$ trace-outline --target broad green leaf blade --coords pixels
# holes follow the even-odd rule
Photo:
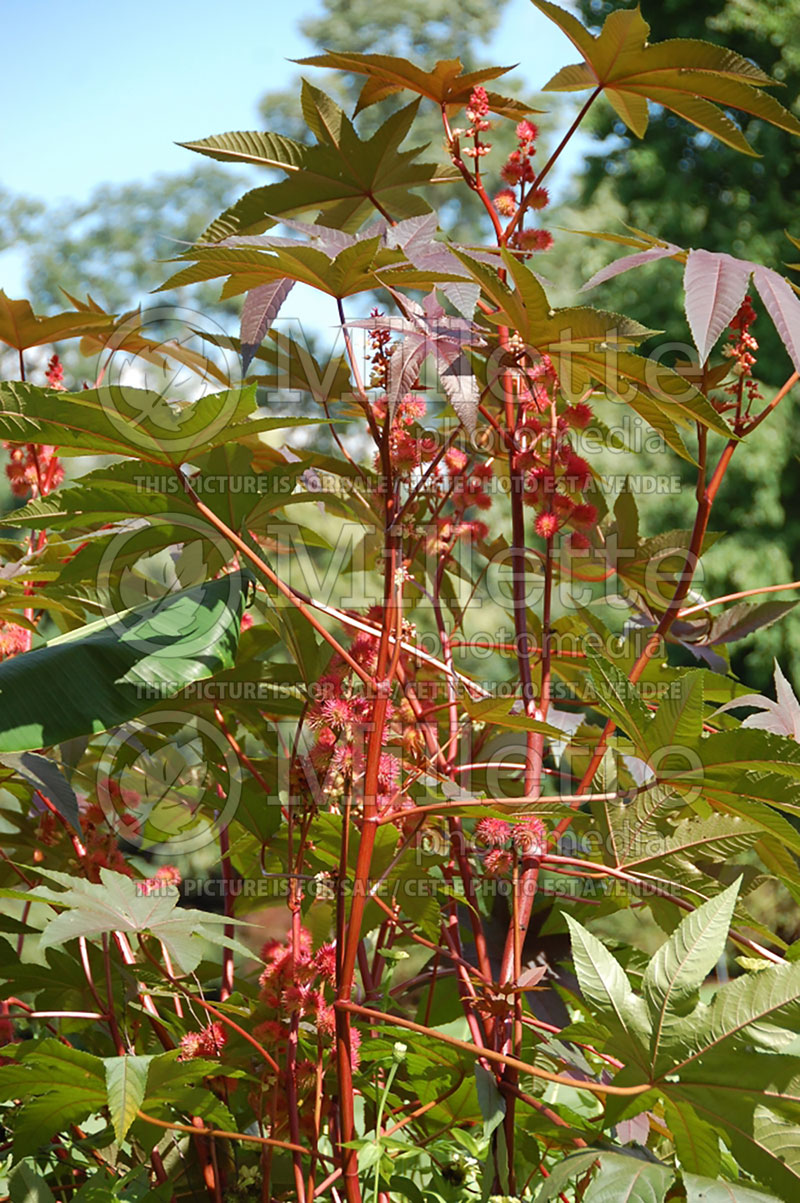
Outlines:
[[[282,135],[256,131],[241,131],[216,135],[193,141],[177,143],[182,147],[222,162],[241,162],[288,171],[300,171],[308,159],[309,148]]]
[[[645,731],[646,744],[655,759],[654,767],[662,771],[669,767],[668,749],[672,749],[682,761],[681,767],[685,766],[685,748],[694,746],[701,737],[703,725],[703,673],[698,670],[681,675],[672,685],[669,696],[661,702],[654,717]]]
[[[74,790],[55,764],[47,758],[27,752],[20,754],[6,753],[0,756],[0,764],[13,770],[14,774],[24,780],[49,800],[66,822],[80,835],[81,831],[78,803]]]
[[[56,1203],[56,1199],[49,1187],[45,1178],[31,1160],[21,1160],[15,1165],[8,1178],[9,1194],[9,1203]],[[108,1176],[105,1172],[103,1176],[108,1183]]]
[[[674,1180],[674,1173],[668,1166],[642,1159],[637,1164],[635,1158],[603,1157],[600,1164],[600,1169],[583,1196],[583,1203],[653,1203],[664,1203],[667,1191]]]
[[[153,1056],[124,1055],[105,1059],[104,1063],[109,1109],[116,1136],[118,1142],[123,1141],[141,1106],[145,1095],[149,1066]]]
[[[720,1165],[720,1141],[718,1133],[706,1122],[700,1119],[689,1103],[682,1100],[666,1100],[665,1105],[665,1119],[673,1138],[682,1169],[705,1175],[716,1176]]]
[[[684,1171],[682,1177],[686,1193],[686,1203],[777,1203],[776,1196],[767,1194],[742,1183],[725,1181],[717,1178],[711,1178]]]
[[[648,733],[652,719],[636,687],[609,660],[589,648],[587,652],[587,660],[599,707],[605,713],[631,738],[637,749],[646,752],[648,747]]]
[[[375,210],[396,220],[430,212],[428,204],[412,191],[416,187],[455,179],[458,173],[450,166],[416,161],[423,148],[399,149],[411,127],[420,99],[391,115],[371,137],[362,141],[348,117],[327,95],[305,83],[304,92],[307,112],[313,110],[312,127],[321,139],[315,146],[303,147],[275,135],[227,134],[190,144],[190,148],[207,155],[259,161],[285,170],[289,178],[249,193],[219,217],[203,234],[201,243],[216,242],[233,234],[257,233],[274,224],[276,219],[310,211],[324,214],[325,224],[352,233]]]
[[[800,1192],[800,1079],[798,1058],[789,1056],[757,1054],[745,1048],[713,1056],[684,1070],[678,1081],[666,1080],[660,1088],[666,1097],[687,1100],[700,1117],[722,1133],[729,1146],[734,1150],[737,1163],[759,1183],[772,1188],[781,1200],[795,1200]]]
[[[603,90],[615,110],[636,136],[643,137],[648,123],[648,101],[660,104],[743,153],[754,154],[745,137],[723,110],[738,109],[795,134],[800,134],[800,122],[774,99],[758,90],[774,82],[750,62],[723,48],[695,39],[671,39],[653,46],[648,41],[650,29],[638,8],[611,10],[599,35],[594,36],[573,16],[548,0],[532,0],[535,6],[557,24],[582,54],[584,62],[561,69],[547,84],[544,90],[573,91],[590,89]]]
[[[595,1173],[583,1197],[586,1203],[662,1203],[675,1175],[673,1170],[647,1155],[631,1151],[612,1151],[593,1149],[574,1152],[551,1168],[549,1176],[535,1197],[535,1203],[550,1203],[571,1183],[581,1179],[596,1165]]]
[[[756,973],[747,973],[720,987],[702,1017],[702,1023],[693,1025],[680,1051],[673,1059],[678,1072],[724,1047],[735,1047],[742,1041],[771,1052],[779,1052],[793,1042],[800,1018],[800,965],[796,963],[766,968]]]
[[[181,408],[169,404],[161,392],[112,385],[73,393],[44,389],[25,382],[9,381],[0,383],[0,439],[11,442],[56,445],[60,456],[107,455],[131,457],[173,469],[191,460],[192,455],[224,443],[235,442],[263,430],[318,421],[306,418],[252,418],[256,405],[255,385],[207,394]]]
[[[53,918],[48,917],[40,941],[41,948],[53,947],[82,936],[89,938],[116,931],[131,935],[148,931],[163,942],[173,961],[183,973],[192,973],[201,961],[207,941],[232,947],[245,955],[251,955],[244,946],[224,935],[221,929],[232,921],[229,917],[178,907],[178,890],[165,894],[148,894],[140,892],[136,881],[122,874],[102,868],[99,883],[78,880],[61,873],[47,871],[45,875],[65,886],[63,892],[39,887],[35,895],[67,908]]]
[[[474,1069],[478,1101],[484,1123],[483,1136],[486,1141],[503,1121],[506,1111],[505,1099],[498,1089],[496,1078],[491,1072],[476,1062]]]
[[[596,937],[570,916],[565,915],[571,938],[573,960],[582,994],[608,1028],[626,1044],[631,1057],[643,1063],[647,1060],[645,1051],[650,1032],[650,1026],[644,1002],[634,995],[629,979],[615,958]]]
[[[642,988],[653,1025],[652,1048],[654,1059],[658,1058],[663,1030],[668,1018],[685,1014],[696,998],[700,987],[721,956],[725,946],[740,886],[739,879],[718,896],[710,900],[688,915],[650,961],[644,975]]]
[[[247,580],[238,572],[165,597],[162,601],[135,608],[103,619],[0,663],[0,752],[17,752],[49,747],[74,737],[109,730],[151,709],[156,699],[172,696],[191,682],[203,680],[234,665]]]

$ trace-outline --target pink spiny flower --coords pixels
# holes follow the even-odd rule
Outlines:
[[[222,1024],[215,1022],[198,1032],[191,1032],[182,1037],[180,1044],[181,1051],[178,1060],[183,1061],[199,1057],[213,1059],[218,1056],[227,1040],[227,1034]]]
[[[535,521],[534,526],[536,533],[540,536],[546,539],[550,539],[556,534],[559,524],[558,519],[554,513],[550,512],[546,512],[538,515]]]
[[[538,187],[531,190],[527,195],[527,203],[529,207],[535,210],[541,210],[548,206],[550,199],[548,190],[544,187]]]
[[[509,872],[513,863],[512,853],[498,849],[493,849],[485,855],[484,864],[487,873],[491,876],[502,876]]]
[[[320,946],[315,955],[314,960],[314,964],[320,975],[324,980],[332,984],[335,982],[336,970],[336,946],[334,941]]]
[[[518,139],[521,144],[527,144],[533,142],[538,138],[539,132],[538,128],[535,123],[527,119],[524,119],[516,125],[516,134]]]
[[[506,188],[497,194],[494,199],[494,204],[497,211],[501,216],[511,217],[516,213],[517,207],[517,199],[511,188]]]
[[[576,429],[585,429],[593,419],[593,412],[590,406],[586,403],[580,402],[573,406],[569,406],[565,411],[565,416],[569,425]]]
[[[590,528],[596,524],[598,519],[598,510],[593,504],[587,503],[576,505],[571,513],[570,520],[573,524],[581,528]]]
[[[525,229],[517,232],[514,236],[514,244],[524,250],[533,251],[547,251],[553,246],[553,237],[549,231],[542,229]]]
[[[511,838],[517,851],[524,855],[529,855],[533,856],[542,854],[547,848],[547,834],[545,826],[541,819],[534,817],[528,817],[513,826]]]
[[[502,819],[490,817],[485,817],[476,825],[475,834],[477,842],[486,846],[497,847],[506,843],[510,837],[511,828],[508,822]]]

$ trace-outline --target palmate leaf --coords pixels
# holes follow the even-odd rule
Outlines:
[[[641,231],[635,231],[642,236],[632,239],[595,233],[591,235],[642,248],[636,253],[613,262],[596,274],[583,288],[589,288],[623,272],[642,265],[654,258],[670,257],[685,264],[684,276],[685,310],[701,365],[705,364],[711,350],[740,307],[751,277],[796,370],[800,371],[800,302],[792,285],[778,272],[752,261],[739,259],[727,254],[698,249],[684,250],[669,244],[657,245],[655,239]]]
[[[56,1134],[100,1111],[106,1104],[107,1096],[103,1062],[98,1058],[51,1038],[35,1041],[27,1041],[6,1049],[4,1055],[13,1055],[14,1062],[0,1066],[0,1097],[4,1100],[21,1100],[22,1104],[14,1117],[14,1144],[16,1157],[28,1156],[47,1143]]]
[[[535,1203],[550,1203],[571,1183],[584,1177],[596,1165],[596,1171],[582,1198],[589,1203],[662,1203],[675,1177],[674,1171],[643,1150],[577,1150],[552,1168],[546,1181],[535,1197]]]
[[[0,342],[20,351],[33,347],[108,329],[113,321],[111,315],[92,311],[66,312],[48,317],[34,314],[29,302],[23,299],[13,300],[0,289]]]
[[[0,439],[15,443],[57,445],[60,456],[93,455],[126,456],[172,469],[190,460],[191,454],[250,438],[260,432],[317,423],[319,419],[295,417],[253,417],[256,406],[256,385],[205,395],[181,408],[171,406],[160,392],[121,386],[109,386],[72,393],[40,388],[26,382],[0,381]]]
[[[416,161],[422,148],[400,150],[419,106],[419,99],[394,114],[368,139],[360,139],[351,121],[329,97],[305,81],[303,87],[304,113],[310,114],[318,144],[308,147],[276,135],[253,133],[230,133],[180,145],[218,160],[254,163],[285,171],[290,178],[249,192],[208,227],[200,242],[216,242],[233,234],[259,233],[281,218],[309,211],[323,212],[326,225],[353,232],[375,210],[396,220],[429,212],[430,206],[411,189],[460,177],[454,168]]]
[[[149,1066],[154,1057],[130,1055],[104,1059],[108,1104],[115,1133],[118,1143],[123,1140],[141,1107],[145,1094]]]
[[[615,1047],[625,1050],[625,1056],[643,1066],[647,1063],[646,1051],[650,1036],[650,1023],[643,1000],[634,994],[628,977],[614,957],[596,937],[570,916],[566,915],[571,940],[572,956],[582,995],[592,1008],[593,1012],[612,1033]]]
[[[0,752],[20,752],[52,746],[74,737],[108,730],[146,712],[158,697],[170,697],[192,681],[203,680],[234,665],[246,587],[243,574],[235,573],[93,623],[0,663]]]
[[[663,106],[733,148],[747,154],[755,154],[743,134],[722,109],[736,109],[793,133],[800,134],[800,122],[773,98],[759,90],[775,82],[747,60],[722,47],[691,39],[671,39],[656,45],[647,44],[650,28],[637,8],[615,10],[609,14],[599,35],[594,36],[573,16],[548,0],[532,0],[535,6],[558,25],[583,56],[584,63],[563,68],[545,86],[545,90],[564,91],[602,90],[619,117],[638,138],[644,135],[649,121],[648,101]]]
[[[689,1104],[699,1117],[722,1135],[731,1148],[739,1165],[759,1182],[774,1190],[778,1197],[788,1203],[797,1198],[800,1185],[800,1076],[800,1061],[794,1057],[746,1052],[729,1050],[711,1059],[683,1069],[677,1079],[662,1082],[658,1088],[666,1098]]]
[[[302,65],[309,65],[350,72],[368,76],[359,97],[355,113],[400,91],[409,91],[431,100],[450,111],[465,107],[474,88],[507,73],[512,68],[492,67],[465,73],[459,59],[438,61],[432,71],[425,71],[403,58],[388,55],[327,52],[295,61]],[[490,110],[511,119],[518,119],[535,110],[518,100],[487,92]]]
[[[720,1138],[718,1132],[708,1123],[700,1118],[691,1106],[683,1100],[672,1099],[665,1101],[665,1120],[670,1131],[681,1166],[685,1170],[692,1170],[697,1173],[717,1177],[720,1165]]]
[[[745,1184],[725,1181],[698,1175],[684,1170],[682,1178],[686,1193],[686,1203],[775,1203],[775,1197]]]
[[[652,1048],[654,1065],[658,1060],[664,1024],[671,1015],[684,1013],[697,997],[699,989],[720,958],[724,949],[740,886],[739,881],[686,916],[649,963],[642,982],[642,988],[652,1024]]]
[[[62,891],[38,886],[28,895],[31,899],[43,900],[65,909],[53,917],[48,913],[40,940],[40,948],[56,947],[67,941],[81,937],[94,938],[105,933],[118,932],[128,935],[149,932],[161,941],[182,973],[193,973],[202,958],[206,942],[233,947],[249,956],[248,950],[222,932],[223,925],[240,921],[178,906],[179,896],[177,889],[170,893],[149,894],[141,893],[134,879],[107,869],[100,869],[100,882],[94,883],[57,872],[41,870],[44,875],[62,886]]]
[[[139,309],[129,311],[119,315],[106,312],[90,295],[83,301],[62,290],[78,311],[89,315],[103,316],[108,319],[108,327],[84,333],[81,342],[81,354],[87,357],[103,353],[126,353],[165,370],[174,362],[182,364],[202,380],[212,378],[223,386],[229,386],[231,381],[228,375],[217,363],[175,339],[148,338],[142,331],[154,320],[152,315]],[[157,310],[156,321],[163,319],[163,311]]]
[[[620,314],[582,307],[552,309],[540,282],[529,268],[505,251],[502,261],[516,287],[512,290],[492,264],[483,263],[458,247],[449,248],[479,284],[486,298],[498,308],[486,320],[513,328],[534,353],[550,356],[557,370],[563,392],[570,399],[577,399],[594,383],[604,388],[613,400],[620,400],[663,433],[672,447],[685,458],[690,458],[678,435],[677,428],[694,429],[696,422],[729,438],[732,433],[727,423],[694,385],[661,362],[636,355],[628,349],[652,333],[638,323]]]

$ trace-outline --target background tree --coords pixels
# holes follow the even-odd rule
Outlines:
[[[782,230],[799,235],[800,161],[780,143],[781,133],[757,119],[745,119],[742,128],[759,157],[748,157],[691,128],[668,111],[652,109],[646,140],[640,142],[628,132],[608,105],[600,102],[591,109],[586,128],[602,146],[584,160],[580,204],[562,216],[564,226],[620,232],[622,221],[682,246],[713,248],[781,270],[798,257]],[[799,400],[791,398],[775,426],[757,431],[746,455],[734,462],[721,497],[733,535],[706,556],[706,593],[719,595],[763,583],[766,574],[775,583],[800,578],[800,481],[797,474]],[[797,113],[800,88],[800,0],[775,5],[766,0],[728,0],[727,4],[699,5],[690,0],[666,0],[646,12],[653,42],[669,37],[696,38],[728,46],[786,85],[776,92],[781,102]],[[622,275],[587,295],[614,310],[633,313],[671,340],[688,340],[688,328],[680,320],[681,268],[661,265]],[[800,615],[792,615],[783,623],[763,633],[758,646],[741,644],[732,662],[735,671],[768,689],[774,656],[789,664],[795,683],[800,683]],[[758,373],[769,389],[778,389],[792,369],[770,322],[764,317],[753,328],[760,345]],[[685,527],[690,510],[687,492],[641,504],[646,523],[663,522],[665,505],[674,526]],[[600,0],[577,0],[576,12],[597,31],[610,10],[624,6]],[[583,281],[592,274],[595,256],[613,257],[603,243],[590,249]],[[674,469],[688,483],[691,469],[675,458]],[[579,283],[574,262],[568,274],[571,285]]]

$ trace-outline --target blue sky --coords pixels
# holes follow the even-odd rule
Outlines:
[[[3,15],[3,50],[0,83],[4,114],[0,138],[1,179],[8,190],[50,201],[60,198],[84,200],[96,184],[144,179],[159,171],[184,171],[194,157],[173,143],[231,129],[253,128],[257,123],[257,101],[265,91],[284,86],[297,69],[287,60],[311,52],[297,25],[319,10],[314,0],[281,3],[271,0],[232,0],[228,6],[206,0],[142,0],[130,7],[92,0],[6,0]],[[485,59],[509,64],[526,59],[532,93],[559,67],[577,56],[564,35],[526,0],[510,0],[500,27],[486,51]]]

